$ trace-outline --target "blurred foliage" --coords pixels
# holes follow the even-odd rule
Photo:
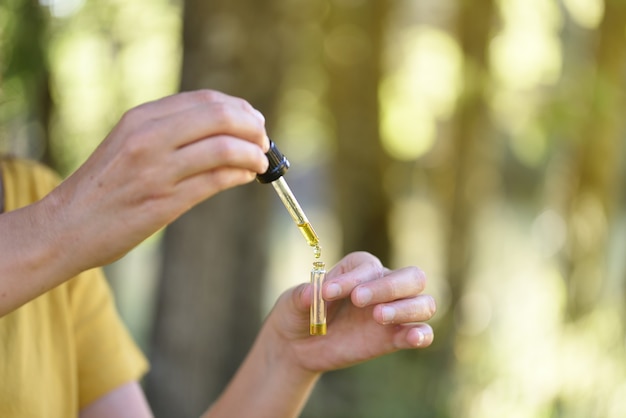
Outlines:
[[[47,44],[47,13],[35,1],[9,0],[0,5],[0,150],[14,151],[35,158],[42,158],[47,139],[49,108]]]
[[[399,0],[390,3],[384,23],[382,77],[376,88],[379,96],[381,146],[391,160],[380,180],[391,201],[388,223],[392,266],[419,264],[429,275],[428,291],[437,297],[439,312],[432,322],[437,342],[429,350],[401,353],[345,371],[340,385],[322,380],[305,412],[308,416],[343,417],[615,417],[626,416],[625,290],[626,282],[626,213],[624,209],[625,141],[626,8],[624,0],[502,0],[471,2],[464,0]],[[0,3],[0,150],[40,157],[48,153],[61,172],[69,173],[88,155],[127,107],[176,91],[180,71],[181,5],[163,0],[49,0],[38,5],[29,0],[6,0]],[[272,125],[295,169],[294,184],[307,185],[303,203],[326,245],[329,261],[341,254],[342,229],[327,189],[335,184],[326,169],[338,142],[335,113],[328,102],[329,75],[323,62],[329,59],[349,63],[370,46],[351,25],[331,32],[324,29],[332,7],[362,7],[360,0],[310,3],[293,0],[282,3],[291,19],[275,23],[290,36],[280,101]],[[287,219],[285,224],[271,223],[290,245],[271,255],[268,301],[287,286],[306,277],[309,251]],[[221,44],[226,54],[229,49],[227,32]],[[37,141],[49,141],[46,153]],[[52,101],[46,106],[46,88]]]
[[[0,150],[38,158],[48,152],[51,165],[64,174],[68,174],[80,164],[103,138],[125,110],[137,104],[176,92],[178,79],[180,51],[180,12],[177,3],[167,0],[140,0],[131,2],[90,0],[9,0],[0,4],[2,39],[0,55],[1,84],[0,117],[2,121]],[[53,105],[49,112],[49,127],[37,110],[43,106],[42,83],[46,83]],[[30,130],[24,130],[30,120],[47,133],[33,138]],[[24,143],[35,140],[41,141],[32,152]]]

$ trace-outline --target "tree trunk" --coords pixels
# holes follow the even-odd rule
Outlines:
[[[490,182],[485,180],[497,177],[497,145],[490,139],[489,112],[486,99],[487,90],[490,79],[488,60],[488,52],[497,10],[493,0],[482,0],[476,1],[462,0],[459,5],[456,24],[457,36],[463,52],[463,86],[451,124],[449,143],[446,147],[448,154],[444,159],[445,164],[437,174],[437,188],[441,196],[445,215],[446,235],[444,257],[446,264],[446,278],[449,284],[450,296],[450,308],[438,319],[435,340],[428,357],[421,358],[426,373],[424,379],[435,382],[437,389],[430,388],[434,396],[424,400],[427,408],[437,412],[443,417],[451,416],[450,399],[454,397],[458,388],[454,349],[457,343],[457,337],[454,319],[459,300],[463,295],[470,269],[474,236],[472,227],[481,204],[494,194]]]
[[[48,60],[49,18],[47,10],[35,0],[21,0],[11,5],[7,5],[7,9],[13,11],[15,19],[11,24],[2,29],[3,43],[9,46],[5,51],[0,51],[0,85],[8,88],[0,92],[1,103],[12,103],[5,107],[9,112],[0,115],[0,133],[5,130],[5,136],[11,141],[6,147],[8,151],[15,151],[22,156],[43,161],[54,168],[58,168],[49,153],[49,123],[53,104],[49,86],[50,78]]]
[[[272,194],[272,190],[258,184],[252,184],[222,193],[199,205],[166,229],[164,237],[164,258],[152,347],[152,370],[147,379],[147,394],[157,417],[198,417],[218,395],[232,376],[248,350],[261,322],[261,297],[268,245],[265,225],[267,221],[266,198]],[[270,124],[281,75],[279,54],[282,50],[275,35],[275,18],[271,3],[240,0],[220,1],[186,0],[184,16],[184,51],[181,90],[211,88],[245,98],[264,113]]]
[[[595,73],[592,77],[589,101],[589,110],[579,129],[578,150],[573,170],[575,178],[569,202],[569,219],[570,243],[565,259],[565,266],[568,283],[568,313],[572,320],[592,310],[602,295],[606,282],[606,255],[610,231],[609,226],[614,215],[615,197],[619,195],[619,160],[623,147],[623,120],[626,52],[624,45],[624,28],[626,24],[626,3],[622,0],[606,0],[604,17],[599,27],[595,53]]]
[[[328,107],[334,118],[335,140],[337,149],[332,168],[338,215],[342,231],[341,254],[359,250],[369,251],[378,257],[384,264],[389,265],[390,257],[390,240],[388,232],[388,218],[390,211],[390,199],[383,186],[389,158],[382,148],[379,132],[379,108],[378,91],[381,74],[383,35],[389,3],[383,0],[365,2],[331,1],[327,20],[324,24],[325,36],[324,42],[325,62],[328,73]],[[303,413],[303,417],[336,417],[359,416],[357,405],[364,402],[370,403],[371,399],[365,401],[358,381],[363,375],[357,370],[349,369],[324,375]],[[365,379],[372,378],[366,372]]]
[[[344,253],[359,250],[369,250],[387,264],[390,260],[390,241],[388,233],[388,218],[390,210],[390,199],[383,187],[386,169],[390,161],[382,148],[379,132],[379,110],[378,91],[381,75],[383,32],[389,4],[384,0],[367,2],[332,2],[325,43],[327,68],[329,73],[329,107],[335,118],[335,129],[337,148],[334,177],[337,181],[338,210],[343,236],[342,248]]]
[[[464,56],[464,86],[459,99],[456,113],[452,121],[452,132],[449,158],[444,171],[441,191],[445,194],[444,201],[447,217],[447,278],[450,284],[453,307],[462,294],[464,287],[471,257],[472,239],[472,223],[481,203],[494,192],[489,187],[490,183],[484,180],[497,174],[496,143],[490,140],[489,113],[485,96],[490,77],[488,66],[488,50],[491,38],[494,18],[496,10],[493,0],[470,1],[466,0],[461,2],[458,14],[458,36]]]

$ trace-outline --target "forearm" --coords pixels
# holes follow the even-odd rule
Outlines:
[[[79,268],[71,263],[73,257],[67,257],[72,251],[67,244],[66,237],[62,236],[55,222],[51,222],[53,208],[49,200],[38,202],[23,208],[0,215],[0,317],[8,313],[54,287],[78,273]]]
[[[302,409],[320,375],[319,373],[302,370],[295,367],[288,361],[289,357],[283,350],[285,345],[277,343],[277,339],[273,338],[269,329],[265,327],[261,332],[244,362],[223,393],[202,418],[222,418],[254,416],[260,418],[280,418],[297,417]]]

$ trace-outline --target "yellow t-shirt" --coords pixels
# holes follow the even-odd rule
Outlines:
[[[135,344],[117,314],[108,285],[100,269],[95,269],[83,273],[0,318],[0,418],[66,418],[78,416],[80,409],[120,385],[140,379],[147,369],[147,361]],[[13,159],[0,160],[5,196],[5,212],[27,205],[43,197],[58,184],[59,180],[51,171],[33,162]]]

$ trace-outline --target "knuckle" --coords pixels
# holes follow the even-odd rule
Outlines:
[[[226,130],[230,130],[236,125],[235,120],[235,115],[232,107],[224,103],[214,103],[211,110],[216,121],[222,129]]]
[[[133,159],[141,158],[147,151],[149,147],[147,137],[147,132],[145,132],[145,128],[139,128],[129,135],[125,142],[123,150],[126,156],[130,157]]]
[[[406,315],[406,320],[411,321],[415,321],[419,322],[424,321],[431,319],[434,315],[436,311],[436,305],[433,298],[430,296],[424,296],[420,297],[417,297],[410,302],[407,306]]]
[[[155,137],[158,133],[158,128],[149,123],[144,123],[137,126],[136,125],[126,137],[121,151],[124,156],[132,161],[136,161],[141,160],[151,153],[151,151],[154,147]]]
[[[437,309],[435,299],[431,296],[426,294],[425,298],[424,307],[424,313],[428,319],[435,315]]]
[[[247,172],[243,170],[219,170],[215,172],[212,178],[212,184],[215,191],[218,192],[222,191],[239,184],[243,184],[249,181],[253,178],[253,174]]]
[[[351,253],[350,252],[349,256],[359,260],[369,260],[370,263],[376,263],[381,264],[379,258],[369,252],[365,251],[355,251]]]
[[[400,298],[403,296],[402,287],[401,283],[400,283],[396,280],[390,280],[387,282],[389,297],[394,300]]]
[[[228,169],[223,168],[221,169],[212,170],[212,171],[208,173],[208,179],[207,184],[209,184],[213,189],[220,190],[224,189],[229,182],[230,177],[229,174],[230,174]]]
[[[424,289],[426,285],[426,276],[424,272],[419,268],[415,266],[411,266],[406,268],[407,269],[409,273],[409,277],[411,277],[417,288],[419,292],[420,291]]]
[[[195,96],[196,94],[200,102],[211,103],[217,101],[221,98],[221,94],[218,91],[209,89],[202,89],[195,92]]]
[[[225,138],[221,138],[215,141],[214,146],[214,154],[217,160],[224,162],[231,162],[235,159],[237,152],[232,142]]]
[[[240,106],[244,109],[249,109],[249,110],[253,109],[253,106],[246,100],[242,98],[236,98],[235,100],[238,105]]]
[[[378,277],[383,277],[385,274],[385,268],[382,263],[380,259],[374,255],[367,252],[360,252],[356,254],[361,254],[367,261],[364,263],[371,268]]]
[[[147,110],[147,104],[143,104],[130,109],[125,111],[122,115],[120,119],[120,125],[131,126],[141,122],[146,118]]]
[[[406,268],[411,272],[411,275],[415,277],[419,280],[421,281],[425,281],[426,280],[426,276],[424,272],[419,267],[415,266],[410,266]]]
[[[232,105],[246,109],[252,109],[253,107],[248,101],[242,98],[229,95],[219,91],[211,89],[201,89],[193,92],[193,93],[197,98],[200,102],[213,104],[229,102]]]

